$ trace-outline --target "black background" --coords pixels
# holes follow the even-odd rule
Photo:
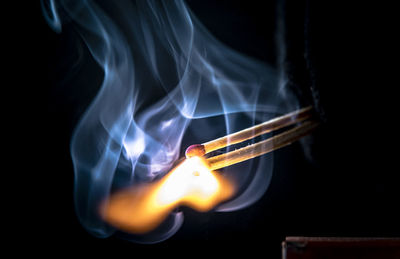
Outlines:
[[[382,5],[350,4],[331,3],[324,1],[287,1],[285,22],[287,27],[288,67],[293,83],[306,95],[317,94],[317,106],[324,124],[313,139],[312,152],[315,160],[311,163],[301,156],[299,143],[275,152],[276,168],[270,187],[263,198],[249,208],[231,213],[198,213],[185,208],[185,222],[177,234],[162,243],[151,245],[140,245],[116,238],[98,239],[87,233],[79,223],[74,213],[73,202],[73,170],[69,150],[70,139],[74,126],[94,95],[96,89],[82,87],[86,85],[95,85],[92,80],[101,81],[100,71],[93,70],[93,75],[81,75],[82,67],[74,66],[77,57],[85,58],[84,66],[97,67],[84,50],[70,49],[72,32],[55,33],[47,25],[42,17],[39,3],[34,3],[18,14],[25,19],[12,27],[10,37],[18,55],[14,54],[10,65],[17,73],[12,75],[18,96],[10,107],[18,141],[10,139],[15,149],[10,152],[18,163],[13,163],[14,181],[8,199],[16,209],[11,216],[19,222],[10,225],[18,243],[30,252],[46,253],[56,251],[54,255],[90,255],[139,256],[139,253],[185,256],[188,250],[195,254],[210,253],[228,254],[242,252],[250,254],[258,252],[267,258],[280,258],[280,244],[288,235],[315,236],[369,236],[388,237],[400,235],[398,204],[399,194],[398,145],[396,128],[398,105],[397,59],[395,55],[393,7]],[[229,46],[248,55],[269,62],[276,60],[276,51],[274,30],[276,25],[276,4],[272,0],[269,4],[247,1],[191,1],[187,3],[203,23],[217,38]],[[87,80],[71,86],[77,77]]]

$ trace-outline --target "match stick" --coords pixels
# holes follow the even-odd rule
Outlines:
[[[280,148],[288,145],[312,132],[319,124],[318,122],[314,121],[307,121],[302,124],[268,139],[256,143],[233,151],[212,157],[207,159],[209,165],[211,170],[215,170],[251,159],[273,151]]]
[[[311,106],[303,108],[282,116],[240,131],[228,135],[205,143],[201,144],[192,145],[188,147],[185,153],[187,158],[194,156],[202,156],[210,152],[226,147],[226,146],[236,144],[256,137],[287,126],[306,120],[312,116],[312,108]]]

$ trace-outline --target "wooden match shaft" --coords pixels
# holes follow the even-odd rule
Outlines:
[[[304,136],[307,135],[317,127],[319,123],[315,121],[307,121],[302,124],[268,139],[230,152],[206,159],[209,164],[211,170],[215,170],[245,161],[270,152],[290,144]]]
[[[309,118],[312,116],[312,105],[292,112],[287,114],[257,125],[225,136],[202,144],[204,150],[204,154],[220,149],[224,147],[242,142],[256,137],[281,128],[300,122]]]

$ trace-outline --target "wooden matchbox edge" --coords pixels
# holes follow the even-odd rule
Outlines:
[[[282,259],[303,259],[326,258],[328,259],[339,258],[400,258],[400,238],[388,238],[366,237],[286,237],[285,241],[282,242]]]

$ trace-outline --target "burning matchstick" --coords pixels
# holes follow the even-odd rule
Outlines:
[[[313,117],[312,108],[313,107],[309,106],[282,116],[229,135],[201,144],[197,144],[189,146],[186,151],[185,154],[187,158],[195,156],[203,156],[208,153],[225,147],[231,145],[236,144],[279,129],[298,123],[304,122],[303,123],[295,127],[270,138],[233,151],[206,159],[211,170],[215,170],[251,159],[273,151],[290,144],[311,133],[319,124],[317,121],[313,120],[305,121]]]
[[[312,107],[307,107],[252,127],[203,144],[190,146],[186,151],[187,158],[160,180],[150,183],[125,189],[113,194],[103,202],[100,213],[105,221],[121,230],[131,233],[141,234],[151,231],[161,224],[161,223],[174,208],[181,205],[189,206],[199,211],[208,211],[220,203],[227,200],[235,194],[235,185],[229,179],[218,174],[215,170],[257,157],[290,144],[313,131],[318,126],[318,122],[312,119]],[[234,144],[248,140],[269,132],[295,124],[299,124],[292,128],[270,138],[242,148],[226,153],[208,158],[203,157],[206,153]]]

